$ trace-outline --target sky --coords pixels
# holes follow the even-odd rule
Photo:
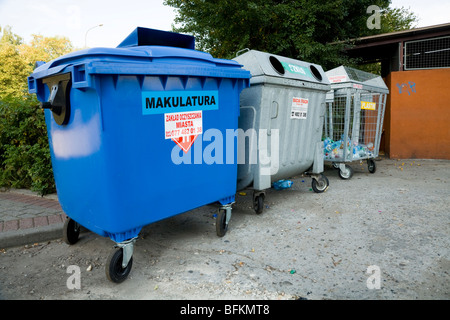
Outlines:
[[[129,34],[137,27],[144,27],[168,31],[172,29],[173,21],[176,15],[176,9],[163,5],[163,0],[0,0],[0,27],[11,26],[14,33],[24,38],[25,42],[29,42],[32,34],[38,34],[49,37],[56,36],[67,36],[76,48],[93,47],[116,47]],[[420,18],[417,27],[422,27],[450,22],[450,0],[392,0],[391,7],[397,8],[402,7],[408,8]]]

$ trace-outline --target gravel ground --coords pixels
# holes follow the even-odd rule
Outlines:
[[[326,193],[318,194],[311,191],[311,178],[300,176],[292,178],[293,186],[287,190],[267,190],[264,212],[257,216],[251,207],[251,191],[238,193],[228,232],[222,239],[216,235],[214,216],[218,207],[211,204],[144,227],[135,246],[132,269],[128,279],[120,284],[110,283],[105,276],[105,263],[114,243],[110,240],[89,232],[83,233],[78,243],[71,247],[59,240],[0,250],[0,299],[129,299],[290,300],[302,298],[316,300],[343,300],[358,299],[402,300],[409,299],[446,300],[450,298],[450,232],[449,214],[450,200],[450,160],[393,160],[384,158],[377,161],[377,173],[369,174],[365,163],[352,163],[355,173],[351,180],[342,180],[331,166],[326,166],[325,174],[331,183]],[[71,288],[72,274],[71,269],[79,270],[80,288]]]

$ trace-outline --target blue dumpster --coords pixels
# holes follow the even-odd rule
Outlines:
[[[29,92],[36,94],[44,109],[54,174],[59,201],[68,218],[64,227],[64,240],[71,245],[78,240],[80,225],[102,236],[109,237],[116,243],[116,248],[109,258],[106,267],[107,277],[114,282],[121,282],[126,278],[131,268],[134,241],[143,226],[215,202],[221,203],[216,224],[217,234],[222,237],[226,232],[236,191],[237,167],[237,143],[221,160],[216,157],[219,146],[215,144],[213,150],[209,142],[221,135],[225,138],[227,130],[236,130],[239,113],[239,93],[249,85],[250,74],[234,61],[213,58],[210,54],[194,50],[194,38],[187,35],[137,27],[117,48],[92,48],[71,53],[37,67],[28,79]],[[208,139],[202,139],[208,133]]]

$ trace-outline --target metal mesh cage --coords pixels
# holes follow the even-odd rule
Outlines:
[[[335,91],[334,100],[328,103],[325,114],[324,133],[324,159],[335,162],[343,162],[373,158],[378,156],[378,153],[384,116],[386,95],[385,94],[347,88]]]

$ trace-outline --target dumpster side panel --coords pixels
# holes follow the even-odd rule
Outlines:
[[[64,211],[66,213],[85,227],[104,236],[104,231],[96,227],[108,216],[98,216],[98,210],[110,212],[112,203],[108,199],[110,185],[103,182],[108,178],[107,165],[111,159],[107,159],[104,153],[102,115],[100,105],[100,98],[96,90],[92,89],[84,91],[73,89],[71,93],[71,116],[67,126],[60,126],[54,121],[52,111],[46,110],[45,115],[54,174],[58,197]]]
[[[241,190],[247,187],[253,183],[256,168],[258,160],[258,134],[259,124],[261,121],[261,101],[263,86],[261,85],[253,85],[243,90],[240,95],[240,113],[238,125],[241,135],[241,143],[239,146],[239,158],[237,180],[237,189]]]

